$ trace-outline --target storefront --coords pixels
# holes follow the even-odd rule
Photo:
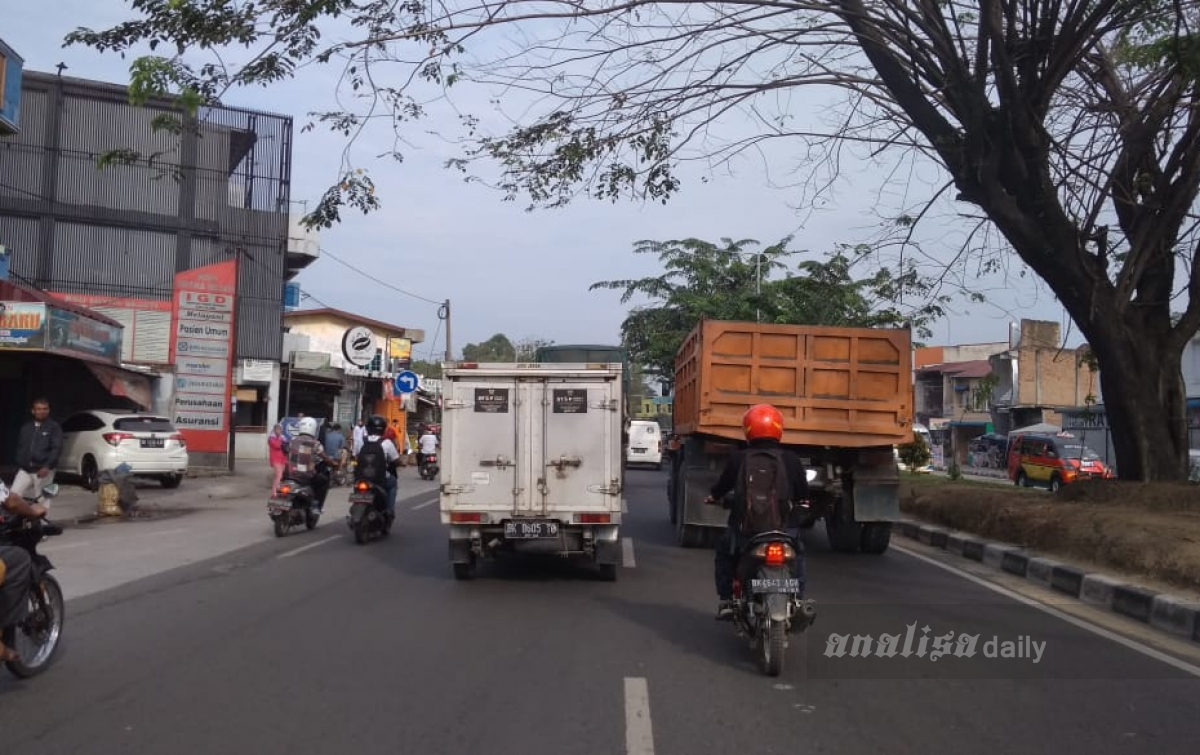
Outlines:
[[[20,427],[28,418],[30,404],[34,398],[43,397],[51,403],[51,416],[60,421],[70,414],[85,409],[114,408],[135,411],[147,411],[153,408],[156,373],[125,368],[120,362],[123,334],[121,323],[87,309],[64,301],[33,288],[9,281],[0,281],[0,406],[4,410],[0,422],[0,461],[8,468],[16,455],[13,446]]]

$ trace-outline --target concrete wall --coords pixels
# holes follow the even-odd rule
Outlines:
[[[1018,362],[1017,389],[1013,401],[1013,405],[1075,407],[1084,405],[1090,393],[1098,403],[1101,399],[1098,372],[1094,374],[1087,365],[1080,362],[1080,357],[1087,349],[1060,349],[1060,326],[1057,322],[1021,320],[1021,339],[1016,350]]]

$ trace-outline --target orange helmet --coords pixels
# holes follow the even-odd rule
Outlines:
[[[783,416],[774,406],[767,404],[758,404],[747,410],[743,417],[743,428],[747,440],[752,440],[768,438],[778,441],[782,439],[784,428]]]

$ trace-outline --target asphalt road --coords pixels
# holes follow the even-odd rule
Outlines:
[[[924,755],[970,751],[1067,755],[1195,753],[1200,736],[1200,679],[898,551],[875,557],[829,554],[822,535],[810,539],[810,595],[823,606],[817,625],[790,649],[789,666],[779,679],[762,676],[729,625],[713,621],[712,553],[673,547],[660,473],[631,471],[627,527],[632,561],[616,583],[599,582],[586,570],[528,562],[486,568],[474,582],[454,582],[447,560],[445,534],[428,493],[406,501],[393,538],[357,547],[344,526],[297,533],[69,602],[64,651],[49,674],[27,683],[0,679],[0,752],[24,755],[219,753],[489,755],[693,755],[730,752]],[[936,634],[966,632],[1009,639],[1025,636],[1046,644],[1039,664],[1027,659],[874,660],[823,658],[830,632],[904,634],[913,623]]]

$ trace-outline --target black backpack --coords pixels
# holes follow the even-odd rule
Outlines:
[[[742,533],[749,538],[765,532],[783,530],[786,520],[786,511],[790,506],[791,498],[790,481],[781,451],[751,448],[746,452],[739,477],[737,491],[737,500],[742,509]]]
[[[356,460],[356,477],[381,485],[386,484],[386,477],[388,468],[386,455],[381,440],[373,440],[365,439]]]

